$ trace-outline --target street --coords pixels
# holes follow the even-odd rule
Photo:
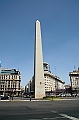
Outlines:
[[[54,120],[79,120],[79,98],[77,99],[67,100],[51,101],[0,101],[0,120],[51,120],[49,119]]]

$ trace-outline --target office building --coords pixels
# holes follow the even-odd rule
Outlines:
[[[17,95],[19,95],[20,91],[21,92],[20,88],[21,80],[21,75],[19,71],[19,70],[14,69],[10,69],[6,68],[5,69],[1,69],[1,65],[0,68],[0,94],[5,94],[6,93],[10,94],[12,92]]]
[[[79,93],[79,67],[78,70],[74,70],[73,72],[69,72],[70,80],[71,87],[72,91],[72,93]]]
[[[54,93],[52,94],[63,93],[61,92],[65,91],[65,87],[64,86],[65,82],[63,81],[58,77],[51,73],[50,69],[50,65],[48,63],[44,62],[43,64],[44,78],[44,82],[40,82],[40,86],[41,84],[45,84],[44,85],[45,96],[47,93]],[[28,95],[30,92],[33,96],[34,90],[34,75],[32,78],[25,87],[25,91]]]

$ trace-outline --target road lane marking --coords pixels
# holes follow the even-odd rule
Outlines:
[[[79,118],[77,118],[64,114],[58,114],[66,118],[69,118],[71,120],[79,120]]]
[[[55,113],[59,113],[56,111],[51,111],[51,112]]]
[[[52,118],[42,118],[45,120],[54,120],[52,119],[56,120],[54,119],[66,118],[64,117],[54,117]]]
[[[57,113],[59,114],[57,115],[63,116],[61,117],[67,118],[71,120],[79,120],[79,118],[78,118],[71,116],[64,114],[60,114],[56,111],[55,112],[54,110],[50,112]]]
[[[58,112],[54,110],[50,112],[57,113],[58,113]]]

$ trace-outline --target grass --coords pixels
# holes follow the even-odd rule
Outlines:
[[[42,100],[60,100],[61,98],[60,97],[52,96],[47,96],[42,98],[44,99]]]

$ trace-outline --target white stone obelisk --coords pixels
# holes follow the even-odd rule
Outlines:
[[[37,19],[35,26],[35,42],[34,57],[34,74],[35,88],[35,98],[43,98],[45,95],[45,85],[44,76],[43,61],[42,46],[41,30],[40,23]]]

